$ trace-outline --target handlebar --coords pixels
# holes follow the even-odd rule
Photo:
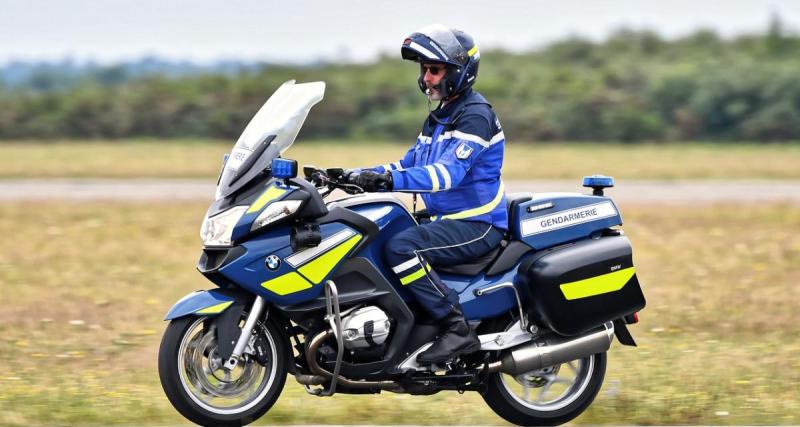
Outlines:
[[[313,166],[304,166],[304,171],[305,179],[310,182],[319,189],[327,188],[328,192],[323,195],[323,197],[328,195],[332,191],[337,188],[342,190],[349,194],[360,194],[365,192],[363,188],[357,185],[347,182],[343,169],[339,168],[320,169]]]

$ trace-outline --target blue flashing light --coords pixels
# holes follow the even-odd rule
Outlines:
[[[293,160],[278,158],[272,159],[271,168],[273,177],[282,179],[287,178],[293,178],[297,176],[298,165],[297,161]]]
[[[614,187],[614,178],[609,176],[601,175],[593,175],[589,176],[583,176],[583,187],[587,187],[597,189],[607,188],[610,187]]]

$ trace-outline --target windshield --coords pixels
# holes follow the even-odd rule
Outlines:
[[[224,198],[241,188],[271,164],[273,158],[279,156],[291,146],[300,130],[312,106],[322,100],[325,89],[325,82],[317,82],[297,84],[292,80],[281,85],[259,110],[245,128],[223,166],[216,192],[216,199]]]

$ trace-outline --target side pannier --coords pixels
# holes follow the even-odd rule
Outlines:
[[[527,295],[528,315],[534,321],[562,335],[570,336],[584,332],[605,322],[617,319],[640,310],[645,306],[645,300],[637,278],[632,259],[632,249],[627,236],[615,235],[583,240],[541,251],[521,264],[518,271],[518,279]]]

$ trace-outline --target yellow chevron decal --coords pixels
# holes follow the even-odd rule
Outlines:
[[[195,312],[197,314],[215,314],[219,313],[223,311],[231,305],[234,301],[225,302],[201,309]]]
[[[288,190],[280,188],[274,185],[272,185],[258,197],[258,198],[250,207],[245,213],[249,214],[260,211],[262,208],[272,201],[280,197],[288,191]]]
[[[361,235],[356,234],[327,252],[326,252],[297,270],[315,284],[320,283],[361,239]]]
[[[635,273],[634,266],[624,269],[594,277],[560,285],[562,292],[567,300],[574,300],[589,297],[620,290],[625,286]]]
[[[261,286],[279,295],[285,295],[300,291],[311,287],[312,285],[304,278],[295,272],[290,272],[276,278],[263,282]]]

